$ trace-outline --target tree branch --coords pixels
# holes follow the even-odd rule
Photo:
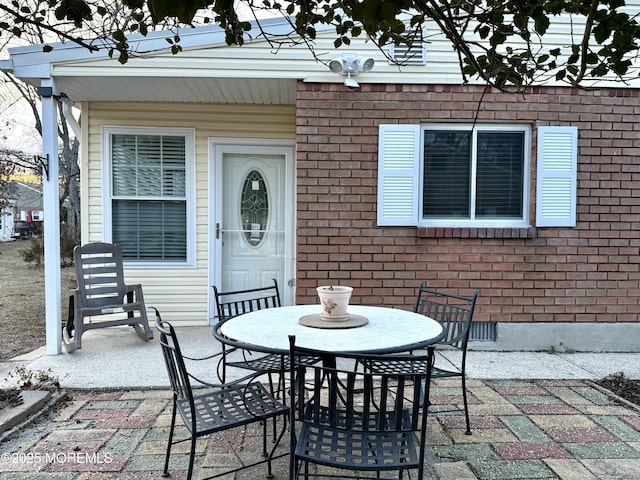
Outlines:
[[[96,46],[88,43],[81,38],[74,37],[57,28],[22,15],[18,12],[0,3],[0,10],[5,12],[14,17],[17,23],[32,25],[43,28],[53,33],[63,39],[65,39],[75,43],[91,51],[97,51],[100,49]]]
[[[587,56],[589,48],[589,42],[594,21],[600,1],[593,1],[589,13],[586,18],[586,22],[580,47],[581,53],[581,68],[573,83],[575,86],[581,82],[585,75],[587,67]]]
[[[473,65],[479,75],[484,81],[493,86],[497,86],[487,74],[478,62],[470,47],[475,43],[466,41],[461,33],[458,32],[456,19],[450,15],[452,8],[450,4],[447,4],[448,8],[442,9],[438,2],[434,0],[426,0],[426,2],[416,2],[421,9],[422,13],[434,21],[445,35],[453,44],[458,55],[461,72],[466,83],[466,76],[463,70],[464,62],[464,58]],[[471,14],[467,12],[467,20],[463,23],[468,24]]]

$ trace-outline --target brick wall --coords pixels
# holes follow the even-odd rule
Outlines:
[[[587,91],[565,88],[537,88],[525,96],[489,92],[483,95],[480,87],[417,85],[363,85],[357,90],[349,90],[341,84],[299,84],[297,99],[297,302],[316,302],[315,286],[342,283],[355,287],[352,302],[411,309],[419,282],[428,279],[430,286],[466,293],[482,289],[476,318],[481,321],[518,322],[640,322],[640,91],[625,89]],[[579,141],[577,226],[573,228],[534,228],[521,230],[479,229],[427,229],[376,226],[378,125],[382,123],[469,122],[477,115],[480,122],[524,122],[533,126],[533,149],[536,142],[536,125],[577,125]],[[535,197],[535,150],[531,164],[532,193]]]

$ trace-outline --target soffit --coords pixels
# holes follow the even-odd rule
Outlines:
[[[296,79],[223,78],[133,77],[122,76],[110,77],[86,76],[88,77],[56,77],[56,88],[58,92],[65,92],[73,101],[172,102],[200,103],[262,104],[271,105],[295,105],[296,89]]]

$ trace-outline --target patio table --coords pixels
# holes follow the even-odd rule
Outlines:
[[[367,324],[351,328],[318,328],[300,324],[300,318],[320,313],[322,307],[318,304],[289,306],[254,311],[230,319],[217,325],[214,329],[214,334],[220,341],[233,344],[251,351],[289,353],[289,335],[296,335],[296,344],[302,347],[331,352],[396,353],[425,348],[439,341],[444,335],[443,327],[435,320],[418,313],[386,307],[355,305],[349,305],[349,313],[367,319]],[[336,323],[327,327],[336,327],[340,322]]]

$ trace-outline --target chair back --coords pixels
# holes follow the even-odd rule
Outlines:
[[[424,458],[428,394],[433,358],[433,350],[420,354],[384,354],[340,353],[335,358],[333,353],[307,349],[295,345],[295,336],[290,336],[291,367],[290,372],[292,452],[296,449],[296,422],[311,428],[326,426],[340,431],[338,437],[347,444],[353,441],[353,448],[357,450],[358,439],[365,442],[364,436],[374,434],[380,438],[393,433],[408,433],[404,438],[417,438],[420,447],[410,455],[415,464],[405,468],[418,468],[419,459]],[[372,471],[385,469],[384,465],[364,465],[358,469],[356,461],[345,457],[350,456],[338,445],[332,445],[334,438],[318,438],[316,455],[320,463],[340,467],[341,462],[356,464],[356,469]],[[371,362],[387,362],[407,366],[399,371],[390,370],[375,372],[361,366]],[[305,356],[323,357],[325,361],[310,365],[302,361]],[[413,363],[421,360],[426,367],[412,368]],[[405,460],[394,459],[396,465]],[[336,451],[326,452],[334,447]]]
[[[213,289],[216,302],[218,321],[221,322],[242,314],[253,311],[276,307],[280,307],[281,303],[278,285],[276,279],[273,279],[273,285],[263,287],[241,290],[220,292],[214,284]]]
[[[75,246],[74,251],[74,260],[76,272],[77,285],[80,295],[80,300],[83,307],[96,308],[121,305],[127,290],[124,279],[121,246],[107,243],[90,243],[82,246]]]
[[[155,310],[156,318],[156,327],[160,334],[160,341],[162,352],[172,391],[176,400],[188,400],[193,412],[193,395],[191,385],[178,340],[174,328],[170,323],[162,321],[160,314],[156,308]]]
[[[422,314],[439,322],[445,329],[446,335],[439,343],[448,345],[465,350],[467,345],[477,297],[481,293],[477,289],[472,296],[465,296],[442,292],[434,289],[427,288],[425,281],[421,283],[414,312]]]

